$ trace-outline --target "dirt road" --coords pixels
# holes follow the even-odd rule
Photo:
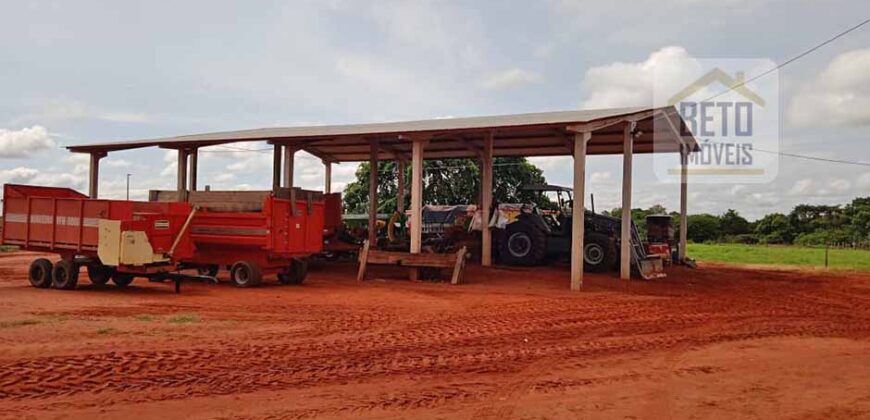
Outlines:
[[[665,281],[621,283],[608,276],[591,276],[583,293],[568,293],[566,268],[469,270],[467,285],[457,286],[390,280],[354,281],[353,263],[313,267],[306,285],[239,289],[224,285],[189,285],[177,296],[170,286],[140,282],[126,290],[90,285],[83,272],[77,291],[40,290],[28,286],[24,274],[33,254],[0,254],[0,418],[260,418],[647,418],[870,418],[870,275],[752,270],[709,265],[695,271],[674,268]]]

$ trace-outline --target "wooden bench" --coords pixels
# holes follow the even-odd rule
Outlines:
[[[460,284],[465,267],[467,250],[464,246],[457,252],[448,254],[428,253],[420,253],[416,254],[403,252],[385,251],[370,249],[369,242],[365,241],[359,255],[359,269],[357,278],[358,282],[364,280],[368,264],[399,266],[413,268],[452,268],[451,284]]]

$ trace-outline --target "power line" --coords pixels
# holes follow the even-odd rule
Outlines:
[[[789,65],[820,49],[846,35],[860,28],[870,22],[870,17],[861,22],[808,49],[778,65],[749,79],[736,84],[721,92],[705,100],[705,102],[713,99],[737,88],[742,87],[751,82],[766,76],[777,70],[781,69]]]

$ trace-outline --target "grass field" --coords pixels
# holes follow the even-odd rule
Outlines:
[[[741,264],[760,264],[814,267],[823,268],[825,264],[825,250],[821,248],[811,248],[792,246],[773,246],[733,244],[689,244],[687,249],[689,257],[701,262],[705,261]],[[829,249],[829,269],[848,270],[870,270],[870,251],[850,249]]]

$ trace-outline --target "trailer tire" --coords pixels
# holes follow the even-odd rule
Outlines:
[[[55,289],[66,290],[70,290],[75,289],[78,280],[79,268],[73,261],[67,260],[61,260],[54,264],[52,272],[52,285]]]
[[[503,240],[499,244],[499,253],[503,262],[509,265],[533,266],[540,263],[545,258],[547,249],[547,240],[546,233],[531,223],[521,220],[508,225]]]
[[[230,278],[237,287],[251,287],[258,286],[262,280],[262,272],[260,268],[257,264],[244,261],[234,263],[230,271]]]
[[[91,264],[87,266],[88,277],[91,283],[97,285],[105,285],[112,277],[114,273],[114,268],[100,264]]]
[[[53,265],[48,259],[40,258],[33,261],[30,266],[28,274],[31,285],[38,288],[49,288],[52,284],[52,277]]]
[[[614,241],[609,236],[599,233],[589,233],[584,240],[584,271],[593,272],[605,272],[611,270],[615,265],[617,255]]]
[[[278,273],[278,279],[281,284],[302,284],[307,276],[308,264],[307,260],[298,258],[291,259],[290,265],[285,269]]]
[[[131,284],[134,279],[134,275],[130,273],[126,273],[114,272],[111,277],[112,282],[119,288],[125,288]]]

